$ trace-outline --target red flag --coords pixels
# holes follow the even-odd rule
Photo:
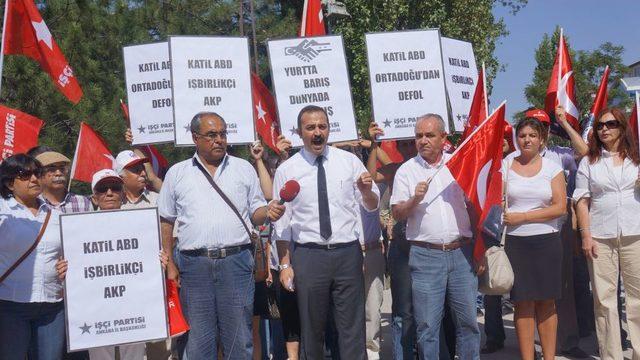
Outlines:
[[[17,110],[0,105],[0,146],[1,152],[0,161],[12,155],[19,153],[25,153],[31,148],[37,145],[39,133],[44,121],[35,117]]]
[[[603,74],[601,80],[597,93],[588,118],[582,125],[583,132],[582,133],[582,137],[587,143],[589,135],[592,130],[593,125],[595,118],[600,112],[603,109],[607,106],[608,98],[608,80],[610,71],[609,66],[606,66]]]
[[[502,198],[502,179],[501,172],[502,150],[505,126],[505,103],[503,102],[491,116],[476,128],[474,132],[459,147],[446,164],[451,173],[473,206],[475,211],[479,216],[479,228],[484,221],[492,206],[501,206]],[[485,250],[481,229],[478,229],[478,235],[474,248],[474,256],[478,261],[483,255]]]
[[[121,109],[123,113],[125,119],[127,123],[127,126],[130,127],[130,120],[128,107],[126,103],[121,99],[120,98],[120,103]]]
[[[167,303],[169,323],[169,327],[170,337],[176,337],[181,335],[190,329],[189,325],[184,317],[179,297],[178,288],[176,281],[168,279],[166,280],[167,296]]]
[[[41,16],[33,0],[7,0],[5,26],[3,33],[4,55],[23,55],[38,61],[43,70],[49,74],[56,86],[69,100],[75,104],[79,102],[83,94],[78,82],[64,55],[52,36],[47,26]]]
[[[93,174],[98,171],[104,169],[114,169],[114,159],[105,141],[86,123],[82,122],[80,128],[76,150],[73,161],[71,173],[71,179],[75,179],[81,181],[91,183]]]
[[[484,62],[480,71],[468,117],[461,137],[459,143],[461,143],[472,133],[475,128],[485,120],[488,116],[487,98],[485,82],[485,77]]]
[[[631,114],[629,118],[629,122],[630,128],[633,134],[637,145],[639,142],[639,131],[640,131],[638,127],[638,108],[640,104],[634,104],[634,106]]]
[[[567,119],[569,123],[576,131],[580,131],[579,118],[579,112],[576,106],[575,87],[571,58],[561,28],[559,43],[554,65],[549,82],[545,102],[545,111],[549,114],[555,114],[555,109],[557,105],[562,105],[566,111]],[[564,131],[557,123],[552,123],[551,132],[567,137]]]
[[[254,108],[254,121],[257,133],[259,134],[265,144],[275,152],[280,153],[276,146],[278,136],[280,135],[275,103],[273,98],[268,89],[259,77],[254,73],[251,74],[252,84],[252,93]]]
[[[302,20],[299,35],[301,37],[317,36],[326,35],[321,0],[305,0],[303,9]]]

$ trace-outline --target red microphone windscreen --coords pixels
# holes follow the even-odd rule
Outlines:
[[[298,194],[300,190],[300,186],[298,182],[295,180],[288,180],[281,189],[279,193],[281,200],[285,202],[289,202],[295,199],[295,198]]]

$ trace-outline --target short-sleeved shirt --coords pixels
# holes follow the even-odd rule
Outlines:
[[[464,192],[455,181],[448,168],[442,164],[452,155],[444,153],[442,160],[437,164],[431,165],[419,155],[405,162],[398,170],[395,175],[392,195],[390,202],[392,206],[408,200],[415,195],[415,189],[418,183],[432,178],[426,195],[422,202],[417,205],[407,219],[406,236],[407,240],[427,242],[437,244],[445,244],[457,240],[461,237],[472,237],[470,220],[466,205]]]
[[[61,254],[61,246],[59,222],[60,211],[51,208],[52,213],[47,227],[38,245],[30,254],[0,285],[0,299],[10,301],[22,303],[43,302],[58,302],[62,300],[62,284],[57,275],[55,265]],[[40,206],[35,216],[26,206],[19,203],[12,197],[8,199],[0,199],[0,275],[5,273],[31,246],[36,239],[50,207],[39,198]]]
[[[155,192],[145,189],[140,196],[135,202],[130,202],[125,195],[123,203],[120,209],[127,209],[146,208],[156,206],[159,194]]]
[[[545,208],[550,206],[552,202],[552,189],[551,184],[553,179],[559,174],[563,173],[563,169],[553,160],[546,157],[541,157],[542,165],[539,172],[533,176],[529,177],[521,176],[511,169],[512,160],[504,160],[502,173],[507,183],[507,190],[508,212],[525,212]],[[559,231],[560,224],[559,217],[545,222],[533,223],[528,223],[507,227],[507,235],[526,236],[545,234],[551,233]]]
[[[176,247],[180,250],[207,248],[220,248],[250,243],[250,239],[241,221],[213,188],[196,164],[196,160],[203,164],[196,153],[193,158],[177,163],[168,170],[158,199],[159,214],[162,218],[175,224],[179,235]],[[249,162],[233,156],[226,155],[213,175],[213,179],[239,211],[246,225],[251,228],[251,216],[261,207],[266,206],[266,202],[260,187],[256,172]]]
[[[287,204],[284,215],[274,223],[274,239],[282,241],[293,241],[300,243],[334,244],[351,242],[359,239],[362,229],[358,221],[360,204],[367,212],[375,212],[378,208],[379,201],[374,209],[367,209],[364,205],[362,194],[357,187],[357,181],[361,174],[367,171],[359,158],[349,152],[326,145],[322,154],[326,180],[332,234],[329,239],[323,239],[320,233],[319,216],[318,183],[318,172],[317,157],[304,148],[281,165],[276,171],[273,188],[274,198],[279,200],[279,191],[288,180],[296,180],[300,185],[300,192],[294,200]],[[372,191],[379,197],[378,187],[373,186]]]

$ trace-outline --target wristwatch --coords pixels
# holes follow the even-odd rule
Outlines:
[[[285,264],[281,264],[280,266],[280,270],[284,270],[290,268],[291,266],[291,264],[289,263]]]

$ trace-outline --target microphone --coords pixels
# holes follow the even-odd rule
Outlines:
[[[284,185],[279,192],[280,199],[278,204],[282,205],[286,202],[290,202],[294,200],[297,196],[300,190],[300,184],[295,180],[288,180]]]

